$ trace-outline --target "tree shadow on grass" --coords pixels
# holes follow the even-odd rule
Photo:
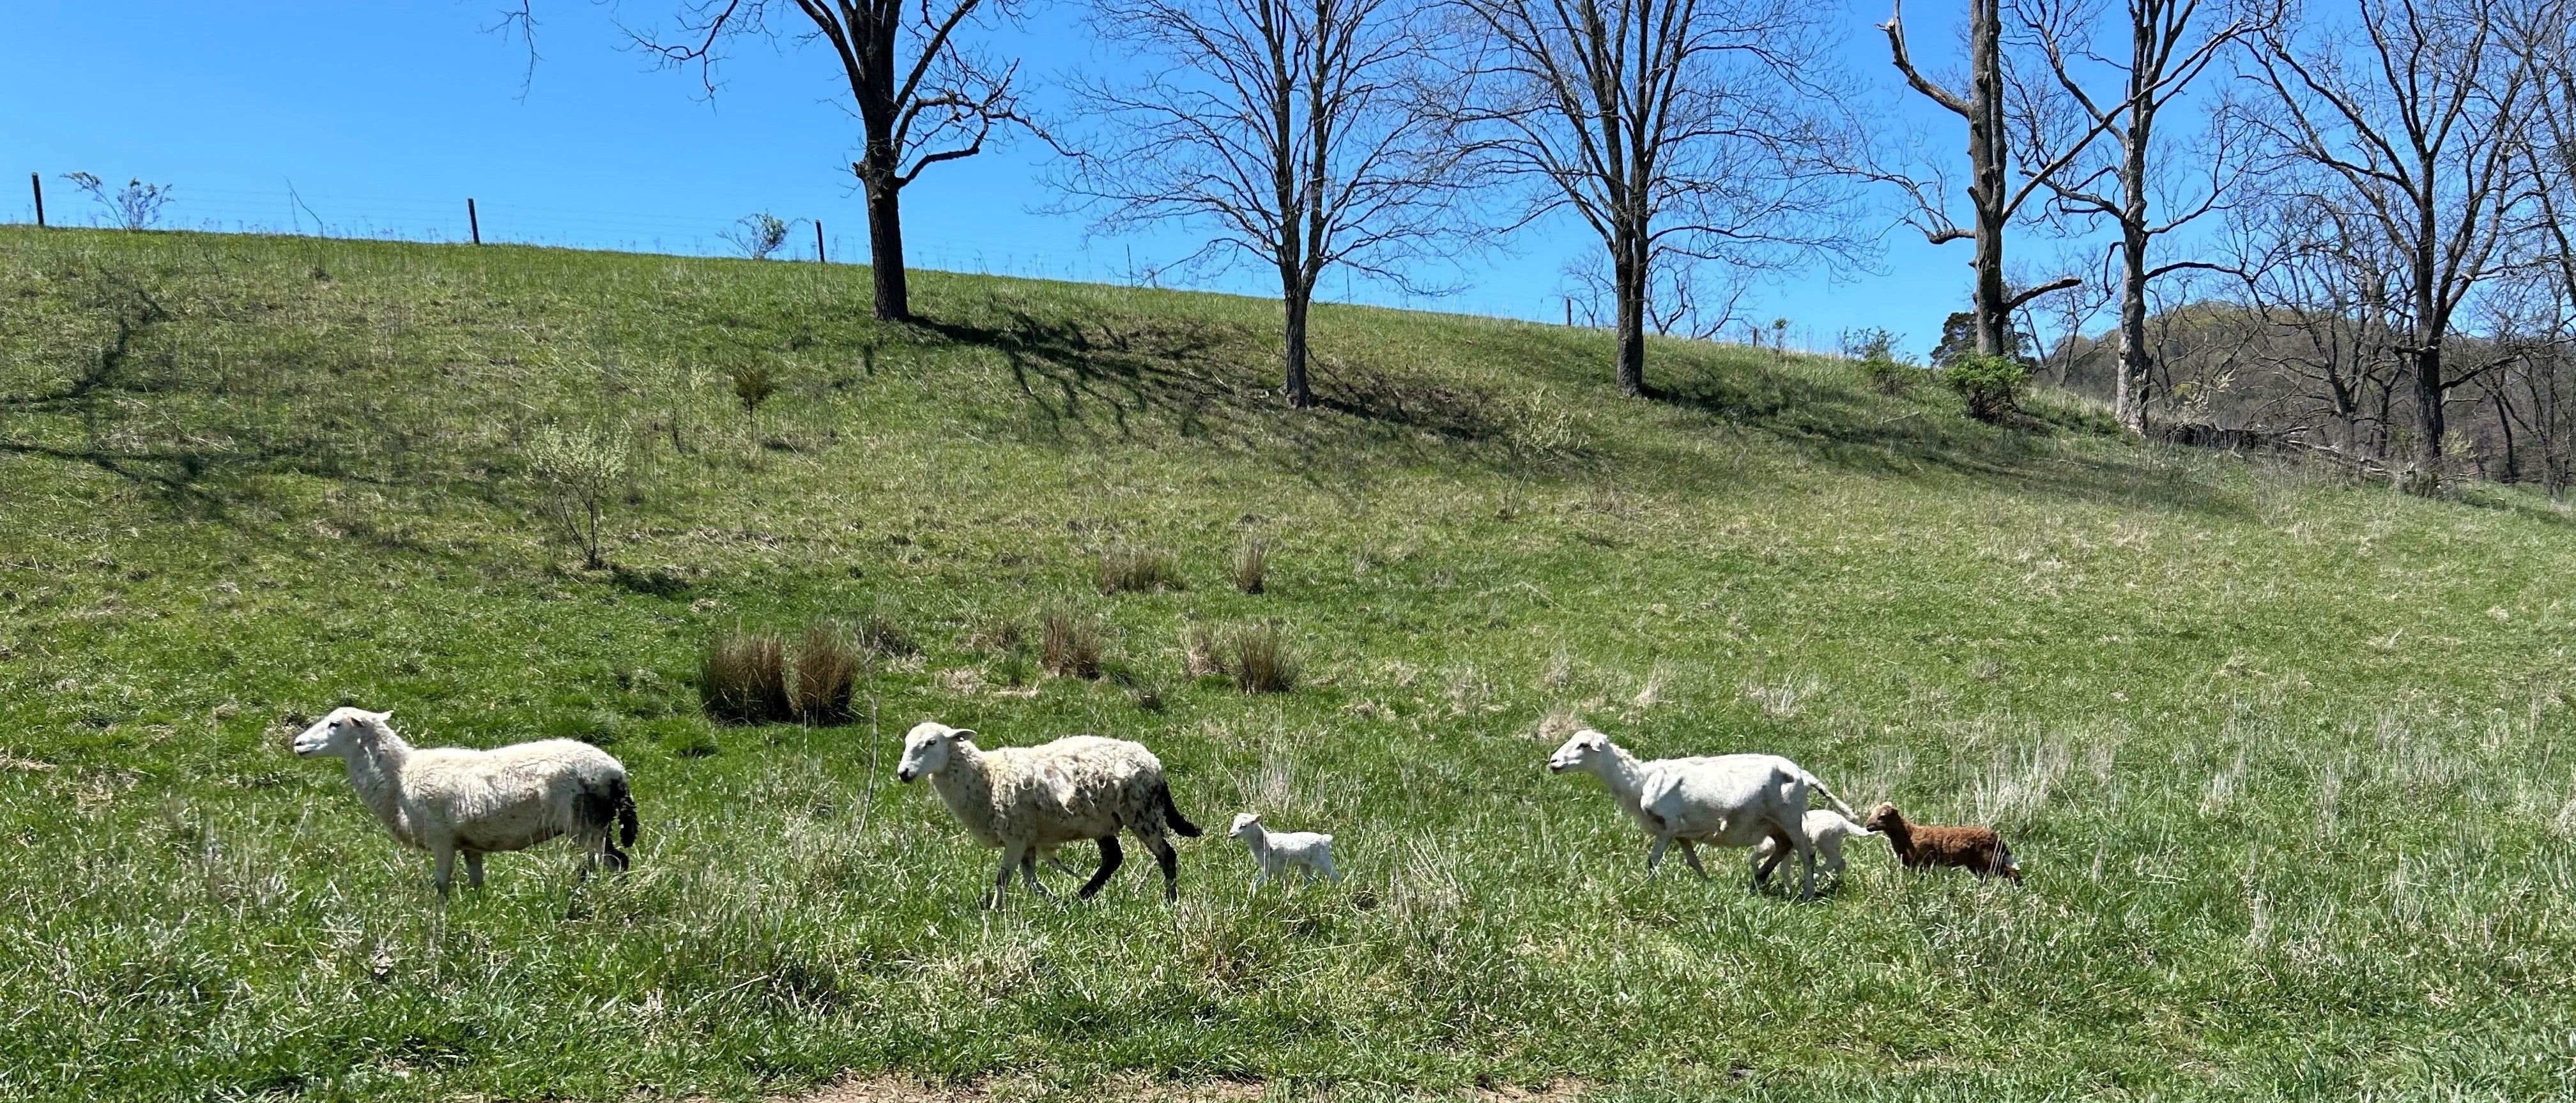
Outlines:
[[[2165,478],[2111,455],[2074,455],[2053,442],[2084,430],[2059,418],[2027,415],[2011,426],[1981,427],[1925,405],[1876,400],[1855,388],[1832,387],[1780,370],[1723,370],[1694,365],[1654,396],[1677,407],[1763,432],[1813,458],[1860,473],[1907,479],[1933,469],[1986,481],[2010,492],[2089,501],[2132,502],[2199,513],[2246,516],[2251,507],[2219,489],[2197,480]]]

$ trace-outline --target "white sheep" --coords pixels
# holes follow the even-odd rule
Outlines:
[[[1752,872],[1757,890],[1792,849],[1802,858],[1805,876],[1800,899],[1814,898],[1815,855],[1803,824],[1809,790],[1821,793],[1847,816],[1851,810],[1809,772],[1784,757],[1756,753],[1641,761],[1596,730],[1576,731],[1550,758],[1550,771],[1581,770],[1599,776],[1625,810],[1642,824],[1654,840],[1646,863],[1651,877],[1668,846],[1678,841],[1685,860],[1704,880],[1707,876],[1693,848],[1698,841],[1726,847],[1747,847],[1775,839],[1783,848]]]
[[[1290,869],[1302,869],[1309,882],[1319,874],[1338,884],[1340,879],[1329,850],[1333,836],[1325,833],[1268,831],[1255,813],[1240,813],[1234,820],[1228,836],[1244,841],[1257,864],[1251,887],[1256,890],[1264,880],[1283,878]]]
[[[1164,875],[1167,901],[1176,899],[1177,857],[1164,834],[1198,837],[1202,832],[1175,807],[1159,760],[1140,743],[1090,736],[1073,736],[1035,747],[982,750],[972,742],[976,732],[926,720],[909,731],[896,776],[903,783],[928,775],[950,813],[979,841],[1004,851],[988,902],[997,905],[1007,890],[1012,870],[1018,867],[1033,893],[1048,895],[1035,874],[1035,862],[1065,843],[1088,838],[1099,844],[1102,863],[1078,893],[1083,898],[1093,897],[1124,862],[1117,835],[1123,829],[1134,834],[1155,856]]]
[[[1841,850],[1844,839],[1852,837],[1873,837],[1879,833],[1839,813],[1828,809],[1810,809],[1805,814],[1802,822],[1810,841],[1823,860],[1822,869],[1829,874],[1839,875],[1846,869],[1846,863]],[[1754,849],[1748,861],[1756,868],[1780,849],[1777,840],[1765,837]]]
[[[390,713],[340,707],[293,738],[296,755],[342,758],[354,789],[398,841],[434,855],[436,885],[443,898],[450,890],[455,857],[464,854],[469,887],[482,885],[484,854],[520,850],[568,833],[590,853],[582,872],[603,862],[622,872],[629,862],[619,845],[632,846],[637,836],[637,816],[624,766],[588,743],[559,739],[529,742],[486,751],[466,748],[413,748],[389,726]]]

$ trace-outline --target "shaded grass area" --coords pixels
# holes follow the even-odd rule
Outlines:
[[[1264,1083],[1275,1097],[1392,1098],[1571,1080],[1599,1099],[2549,1097],[2576,1076],[2570,715],[2567,515],[2511,491],[2427,504],[2308,471],[2128,444],[2079,403],[2044,398],[2017,428],[1973,424],[1935,387],[1883,396],[1851,365],[1673,341],[1653,348],[1654,401],[1616,398],[1602,334],[1466,318],[1328,307],[1315,318],[1321,412],[1289,411],[1270,390],[1272,308],[1254,300],[920,273],[921,326],[867,321],[865,270],[516,249],[0,229],[0,839],[0,1093],[26,1098],[748,1097],[880,1070],[1078,1095],[1127,1079]],[[1131,870],[1093,904],[975,908],[991,866],[924,789],[891,782],[899,731],[929,716],[1017,745],[1089,730],[1146,741],[1192,819],[1333,831],[1348,886],[1246,897],[1242,851],[1213,837],[1185,846],[1178,907]],[[1649,756],[1759,749],[1792,755],[1850,799],[2004,829],[2029,878],[2022,888],[1902,875],[1868,842],[1823,904],[1746,893],[1727,854],[1716,883],[1642,877],[1643,841],[1592,782],[1544,775],[1546,719],[1588,721]],[[436,907],[423,858],[387,840],[335,771],[284,751],[291,728],[341,702],[388,709],[424,745],[581,737],[628,762],[645,822],[632,875],[575,886],[564,847],[493,858],[488,888]],[[711,725],[695,684],[708,639],[844,623],[861,650],[850,725]],[[613,433],[632,453],[596,572],[545,523],[524,446],[549,425]],[[1253,624],[1294,642],[1294,689],[1247,695],[1212,662]],[[1166,549],[1175,581],[1101,586],[1106,557]],[[776,382],[754,426],[728,382],[750,364]],[[1252,541],[1265,555],[1258,594],[1234,582]]]

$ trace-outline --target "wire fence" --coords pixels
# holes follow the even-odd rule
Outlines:
[[[181,185],[152,221],[151,228],[241,234],[275,234],[408,242],[510,244],[700,257],[745,255],[727,235],[737,229],[738,218],[631,212],[519,202],[504,197],[476,196],[434,201],[421,198],[278,189],[263,191]],[[1251,280],[1196,280],[1186,274],[1141,263],[1123,243],[1050,250],[1009,239],[916,231],[905,244],[906,261],[914,269],[1078,282],[1260,295],[1273,291]],[[1573,313],[1557,293],[1522,298],[1480,294],[1412,295],[1357,281],[1327,280],[1317,297],[1338,302],[1545,322],[1568,321]],[[116,211],[57,176],[35,174],[8,212],[9,220],[58,226],[117,227]],[[863,264],[868,256],[865,226],[791,219],[789,232],[771,260]]]

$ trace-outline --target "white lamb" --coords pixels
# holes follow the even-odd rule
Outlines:
[[[1552,756],[1548,768],[1554,773],[1576,768],[1600,777],[1624,809],[1642,824],[1654,840],[1646,863],[1651,876],[1669,845],[1678,842],[1685,860],[1704,880],[1707,876],[1693,847],[1697,843],[1746,848],[1771,839],[1784,847],[1752,872],[1757,890],[1792,849],[1803,859],[1805,875],[1800,899],[1813,899],[1816,858],[1803,823],[1810,790],[1821,793],[1847,816],[1851,810],[1811,774],[1786,758],[1758,753],[1641,761],[1595,730],[1576,731]]]
[[[621,847],[634,845],[638,821],[624,766],[588,743],[559,739],[523,743],[487,751],[465,748],[413,748],[389,727],[390,714],[342,706],[295,737],[291,746],[298,756],[340,757],[359,796],[400,842],[434,855],[436,885],[443,898],[450,891],[454,859],[463,853],[469,886],[481,886],[485,853],[521,850],[568,833],[590,853],[582,872],[603,862],[622,872],[629,862]]]
[[[1124,862],[1117,835],[1123,829],[1134,834],[1156,858],[1165,877],[1166,901],[1176,900],[1177,856],[1165,838],[1166,832],[1197,838],[1202,832],[1176,809],[1159,760],[1140,743],[1090,736],[1073,736],[1035,747],[981,750],[973,743],[974,731],[927,721],[910,730],[896,774],[901,783],[928,775],[948,810],[977,840],[1004,851],[988,903],[998,905],[1007,890],[1013,868],[1019,869],[1033,893],[1048,895],[1036,876],[1034,862],[1067,842],[1090,838],[1100,847],[1101,865],[1078,893],[1083,898],[1093,897]]]
[[[1266,830],[1255,813],[1240,813],[1234,820],[1228,836],[1243,841],[1251,852],[1257,867],[1250,887],[1256,890],[1266,880],[1283,878],[1291,869],[1301,869],[1309,882],[1319,874],[1338,884],[1340,878],[1332,860],[1329,847],[1334,836],[1325,833],[1303,832],[1277,832]]]
[[[1822,868],[1829,874],[1838,875],[1845,871],[1846,863],[1841,850],[1844,839],[1852,837],[1870,837],[1879,834],[1835,811],[1824,809],[1809,809],[1803,818],[1803,825],[1814,848],[1823,859]],[[1757,867],[1780,849],[1776,839],[1766,838],[1755,849],[1748,860]]]

